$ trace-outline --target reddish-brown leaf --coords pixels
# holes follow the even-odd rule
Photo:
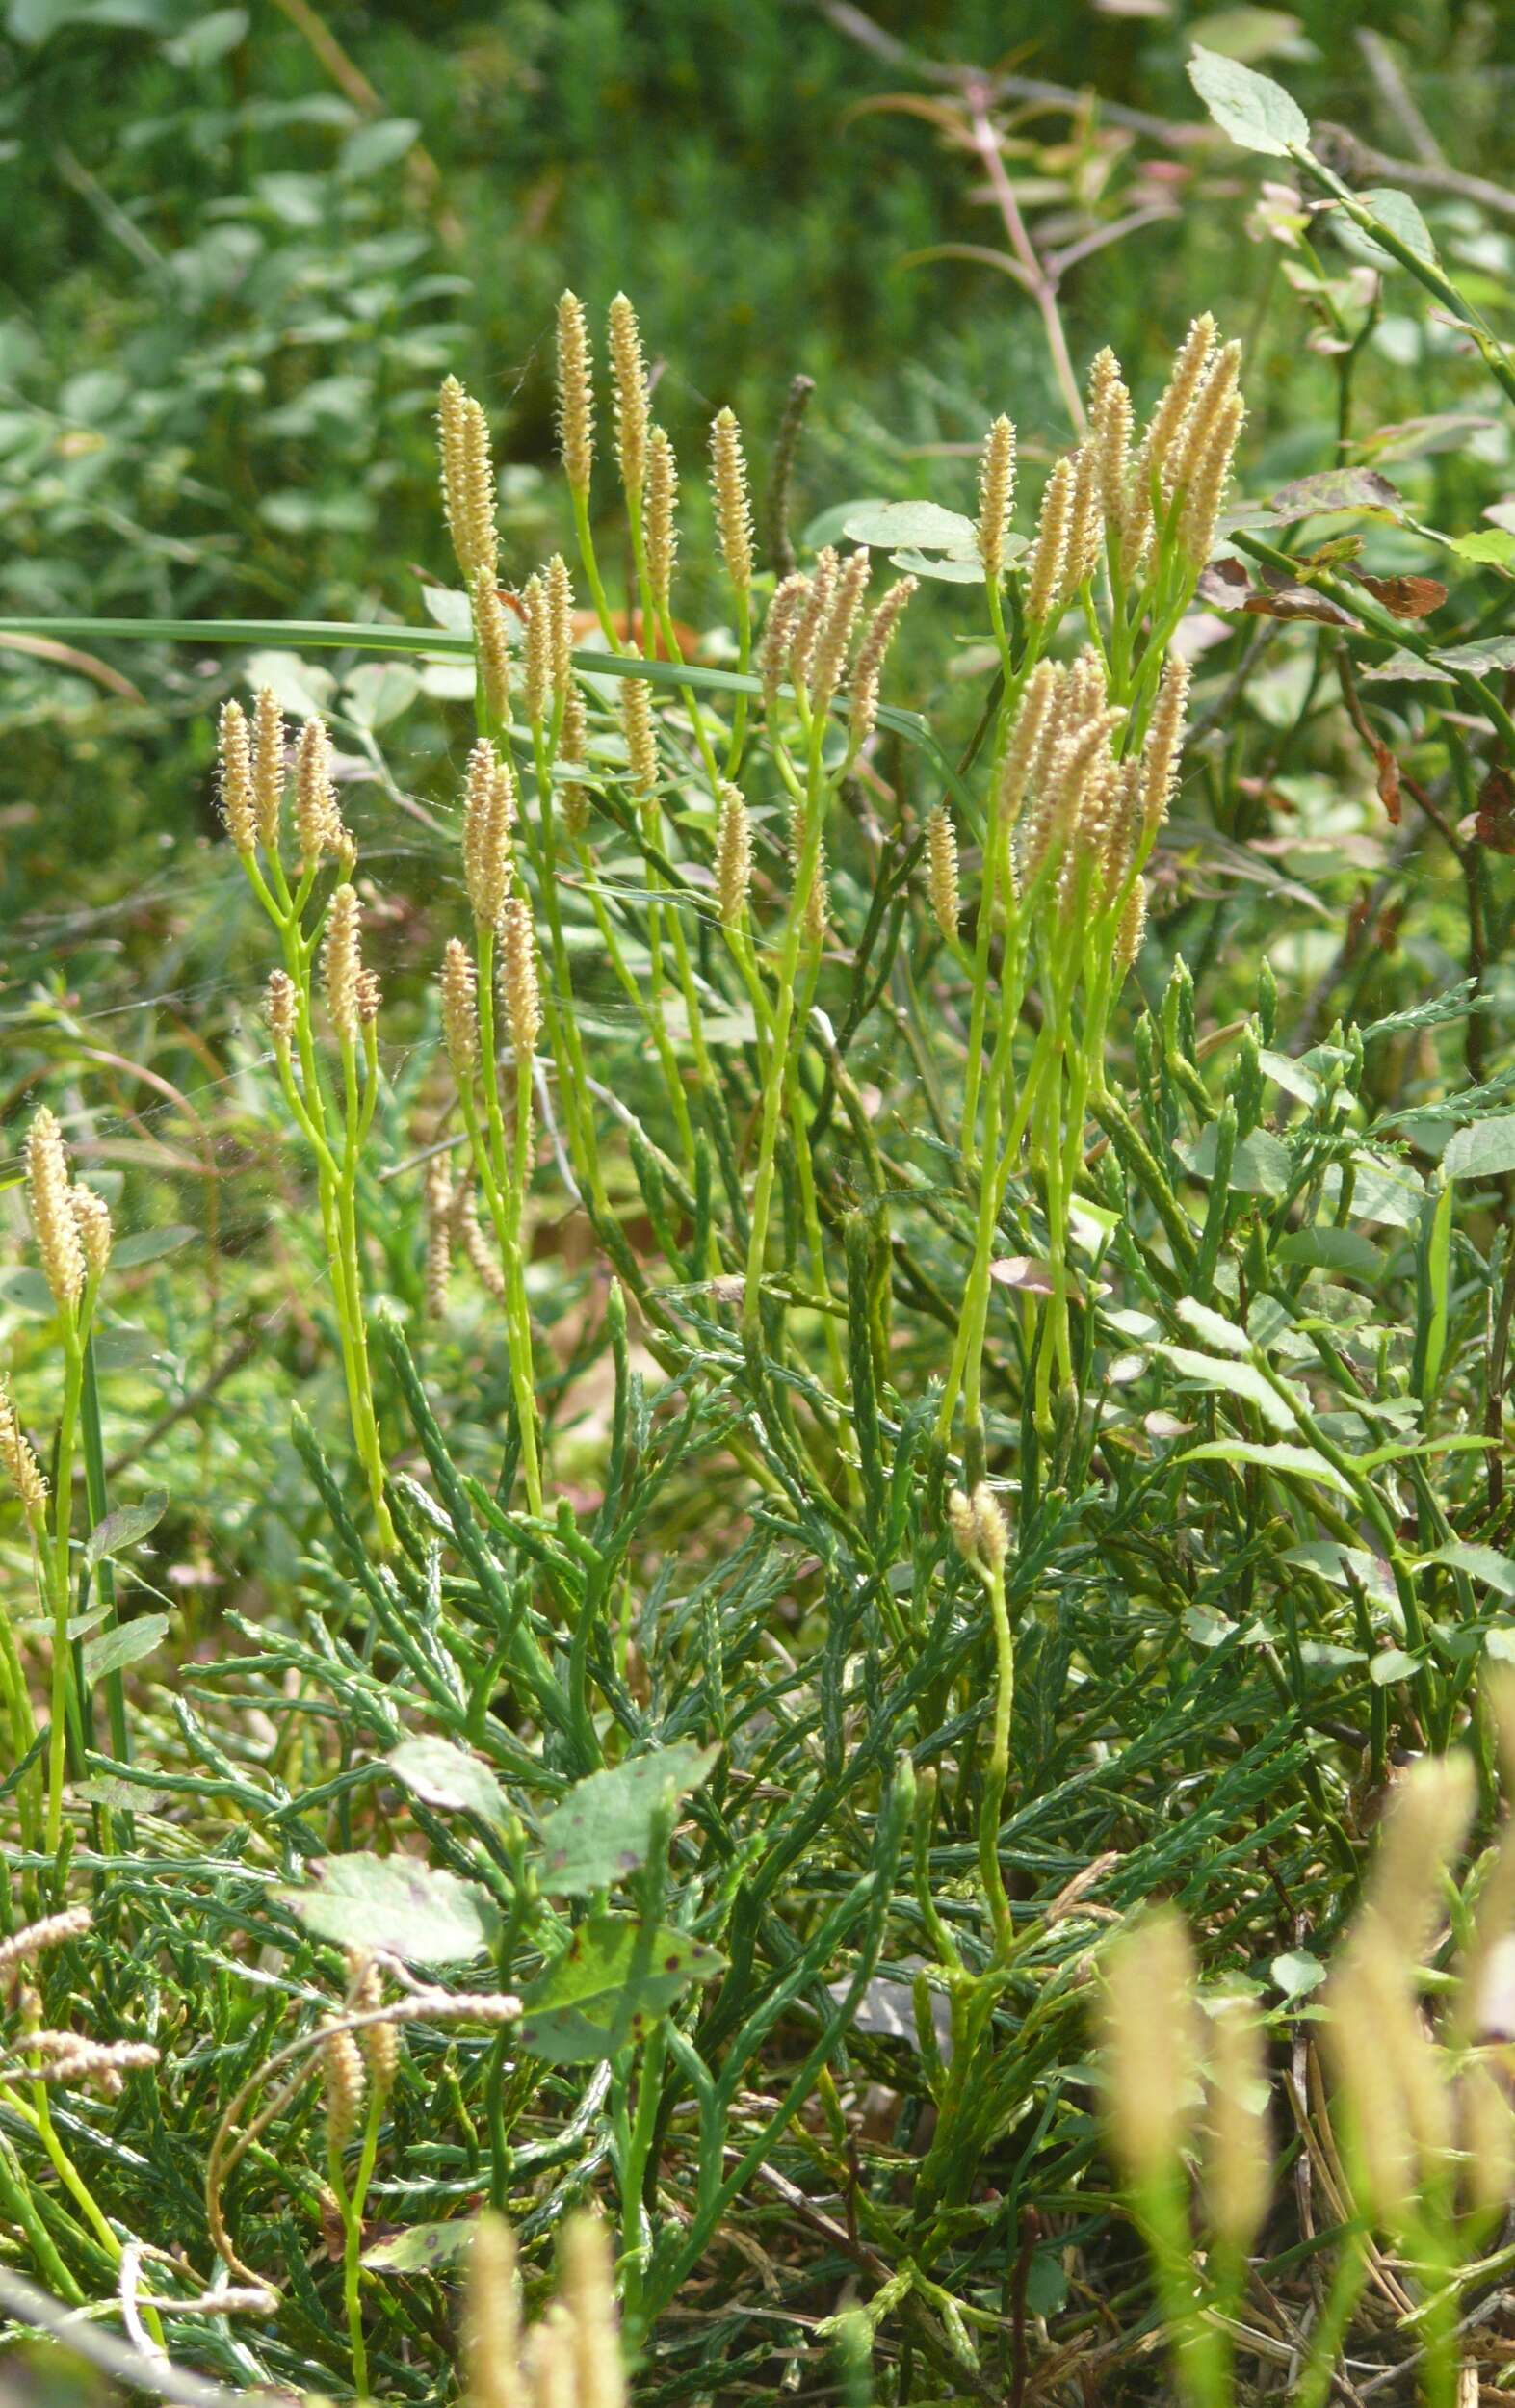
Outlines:
[[[1489,849],[1505,855],[1515,855],[1515,785],[1506,772],[1495,768],[1484,779],[1478,790],[1478,806],[1475,821],[1475,831],[1477,841]]]
[[[1448,589],[1438,580],[1424,576],[1403,575],[1385,578],[1355,571],[1354,580],[1398,620],[1415,620],[1424,617],[1441,607],[1447,598]]]
[[[1326,596],[1304,585],[1280,583],[1267,590],[1249,595],[1241,606],[1249,614],[1272,617],[1287,621],[1309,620],[1339,627],[1355,628],[1360,624],[1349,613]]]

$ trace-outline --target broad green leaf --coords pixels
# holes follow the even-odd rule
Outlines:
[[[399,2273],[426,2273],[458,2263],[470,2249],[477,2228],[474,2218],[464,2216],[442,2222],[416,2224],[374,2243],[362,2252],[362,2266],[373,2271]]]
[[[1393,1612],[1397,1610],[1397,1596],[1391,1568],[1386,1560],[1365,1549],[1343,1546],[1334,1540],[1309,1541],[1287,1551],[1280,1560],[1313,1570],[1334,1585],[1345,1589],[1348,1585],[1348,1572],[1360,1584],[1370,1603]]]
[[[159,1351],[158,1343],[146,1329],[135,1324],[121,1324],[96,1331],[92,1339],[92,1347],[97,1370],[101,1372],[134,1370],[155,1360]]]
[[[873,501],[851,505],[843,522],[842,533],[855,542],[883,551],[906,546],[932,552],[968,553],[975,548],[976,532],[973,520],[927,500],[892,502]]]
[[[1515,1112],[1482,1119],[1457,1131],[1449,1141],[1442,1156],[1442,1169],[1448,1179],[1500,1176],[1515,1169]]]
[[[1293,1414],[1255,1365],[1231,1358],[1215,1358],[1165,1343],[1156,1348],[1182,1375],[1223,1397],[1243,1399],[1254,1405],[1270,1426],[1283,1432],[1296,1428]]]
[[[1037,2316],[1053,2316],[1063,2307],[1068,2297],[1070,2278],[1060,2253],[1055,2249],[1043,2249],[1033,2253],[1027,2270],[1022,2295],[1026,2310]]]
[[[144,1784],[99,1773],[71,1785],[71,1794],[76,1800],[104,1807],[114,1812],[139,1813],[148,1815],[158,1812],[166,1801],[166,1794]]]
[[[169,1615],[151,1612],[124,1623],[118,1623],[84,1643],[82,1654],[84,1675],[87,1685],[93,1685],[155,1651],[170,1630]]]
[[[1375,188],[1363,189],[1356,196],[1385,230],[1420,259],[1433,266],[1436,262],[1436,250],[1432,237],[1416,203],[1407,195],[1392,188]],[[1377,267],[1397,267],[1402,264],[1394,254],[1341,210],[1333,219],[1333,227],[1345,249]]]
[[[406,711],[420,690],[420,679],[415,669],[404,662],[371,662],[360,665],[347,677],[342,692],[342,707],[347,717],[355,724],[370,731],[377,731]]]
[[[1228,1183],[1229,1191],[1275,1196],[1285,1193],[1290,1184],[1290,1155],[1282,1140],[1259,1128],[1237,1139]],[[1193,1176],[1205,1182],[1214,1177],[1218,1134],[1215,1123],[1208,1125],[1191,1147],[1180,1146],[1176,1150]]]
[[[1484,1634],[1484,1648],[1490,1658],[1501,1662],[1515,1663],[1515,1626],[1495,1625]]]
[[[91,1570],[102,1559],[116,1557],[149,1533],[161,1519],[169,1505],[168,1490],[153,1489],[139,1504],[123,1506],[108,1514],[91,1532],[85,1547],[85,1561]]]
[[[930,554],[906,546],[890,554],[891,564],[904,573],[944,582],[965,585],[982,585],[983,568],[976,553],[958,552],[942,552]]]
[[[424,1802],[438,1808],[470,1812],[488,1821],[502,1824],[510,1819],[511,1808],[492,1771],[478,1757],[437,1737],[422,1736],[401,1741],[384,1759],[409,1790]]]
[[[1380,1158],[1359,1149],[1352,1157],[1354,1175],[1349,1214],[1352,1219],[1410,1229],[1418,1225],[1424,1197],[1424,1184],[1419,1173],[1407,1163]],[[1322,1203],[1325,1210],[1334,1212],[1340,1199],[1342,1176],[1339,1165],[1329,1165],[1322,1181]]]
[[[1384,1259],[1379,1249],[1359,1233],[1344,1228],[1319,1226],[1288,1233],[1274,1248],[1275,1259],[1286,1264],[1321,1269],[1364,1280],[1372,1280],[1382,1271]]]
[[[1493,527],[1450,539],[1450,548],[1460,557],[1476,564],[1509,565],[1515,559],[1515,534],[1504,528]]]
[[[1292,523],[1314,515],[1361,511],[1398,520],[1405,507],[1397,487],[1377,471],[1353,466],[1317,472],[1288,483],[1271,496],[1267,507],[1274,519]]]
[[[1183,1611],[1182,1624],[1186,1634],[1199,1645],[1208,1649],[1214,1649],[1235,1636],[1237,1626],[1233,1620],[1201,1605],[1191,1605]]]
[[[174,65],[196,70],[204,69],[240,45],[247,36],[249,22],[249,11],[243,7],[227,7],[209,12],[163,45],[164,55]]]
[[[1289,1093],[1308,1106],[1314,1106],[1321,1091],[1320,1082],[1312,1071],[1296,1059],[1265,1049],[1258,1056],[1259,1064],[1265,1075]]]
[[[1252,1342],[1248,1334],[1219,1314],[1189,1296],[1178,1300],[1174,1308],[1177,1316],[1201,1338],[1219,1351],[1241,1359],[1250,1358]]]
[[[1325,1979],[1326,1968],[1319,1960],[1302,1951],[1287,1951],[1274,1958],[1270,1966],[1271,1976],[1281,1994],[1287,1999],[1303,1996],[1319,1985]]]
[[[297,653],[268,648],[254,653],[246,666],[245,677],[249,692],[263,685],[271,686],[281,708],[302,719],[325,714],[330,704],[337,683],[332,673],[321,666],[304,662]]]
[[[550,1896],[588,1896],[637,1871],[645,1861],[655,1816],[669,1788],[680,1797],[703,1783],[720,1752],[718,1745],[701,1748],[687,1741],[640,1756],[580,1781],[543,1822],[539,1882]]]
[[[635,1918],[599,1916],[583,1923],[567,1946],[525,1994],[521,2042],[526,2051],[554,2063],[598,2062],[641,2036],[692,1981],[709,1979],[723,1968],[723,1960],[715,1950],[668,1926],[658,1927],[646,1970],[638,1975],[636,1965],[640,1929]]]
[[[161,1259],[196,1241],[201,1234],[196,1228],[184,1224],[171,1224],[155,1229],[142,1231],[122,1240],[113,1247],[111,1259],[112,1269],[121,1269],[136,1267]]]
[[[500,1913],[484,1889],[409,1856],[379,1857],[365,1851],[322,1859],[307,1885],[280,1888],[272,1893],[314,1933],[340,1946],[385,1950],[408,1962],[433,1967],[467,1962],[490,1950],[498,1935]]]
[[[1278,1473],[1307,1479],[1348,1497],[1353,1493],[1348,1483],[1325,1458],[1309,1447],[1282,1442],[1262,1444],[1239,1440],[1224,1440],[1206,1443],[1188,1451],[1180,1460],[1186,1462],[1210,1460],[1255,1465]]]
[[[1232,59],[1196,45],[1190,55],[1188,70],[1192,84],[1212,118],[1238,146],[1273,156],[1288,157],[1294,148],[1309,146],[1310,123],[1289,93],[1270,78]]]
[[[1463,1572],[1505,1597],[1515,1597],[1515,1560],[1487,1546],[1474,1543],[1450,1542],[1422,1558],[1423,1562],[1439,1564]]]
[[[1370,1678],[1375,1686],[1383,1687],[1413,1677],[1421,1670],[1421,1659],[1399,1648],[1389,1647],[1372,1656],[1370,1661]]]
[[[50,1318],[57,1312],[57,1305],[43,1272],[32,1266],[18,1266],[0,1272],[0,1297],[20,1311],[44,1318]]]
[[[471,641],[472,634],[471,603],[468,593],[462,590],[427,583],[421,586],[421,597],[428,614],[437,625]]]
[[[397,164],[410,149],[420,131],[419,120],[407,118],[389,118],[362,125],[351,135],[343,145],[338,164],[338,172],[348,179],[358,179]]]

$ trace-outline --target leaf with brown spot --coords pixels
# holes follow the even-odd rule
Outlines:
[[[725,1958],[706,1944],[665,1924],[646,1937],[633,1917],[591,1916],[525,1994],[521,2044],[528,2052],[555,2064],[590,2063],[612,2056],[666,2011],[691,1982],[709,1980],[724,1969]]]

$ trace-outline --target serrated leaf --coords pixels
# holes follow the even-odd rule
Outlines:
[[[1497,1177],[1515,1169],[1515,1113],[1488,1117],[1457,1131],[1447,1144],[1442,1157],[1442,1168],[1447,1179]]]
[[[913,501],[869,501],[852,505],[844,519],[841,532],[853,541],[879,550],[892,551],[901,546],[927,551],[964,554],[975,550],[976,531],[973,520],[927,500]]]
[[[467,1962],[491,1950],[499,1932],[499,1912],[492,1898],[481,1887],[407,1855],[380,1858],[366,1851],[322,1859],[307,1884],[277,1889],[272,1894],[312,1932],[340,1946],[385,1950],[410,1963],[436,1966]]]
[[[474,2218],[460,2217],[444,2222],[416,2224],[370,2245],[362,2253],[360,2263],[367,2270],[396,2273],[423,2273],[459,2263],[466,2255],[478,2231]]]
[[[140,1503],[120,1507],[107,1515],[91,1532],[85,1547],[85,1561],[91,1570],[102,1559],[116,1557],[149,1533],[161,1519],[169,1505],[169,1492],[162,1488],[152,1490]]]
[[[198,1239],[200,1232],[195,1227],[185,1224],[170,1224],[160,1228],[139,1232],[122,1240],[114,1246],[110,1262],[114,1269],[131,1269],[164,1258]]]
[[[1205,1443],[1187,1452],[1180,1461],[1188,1462],[1210,1460],[1249,1464],[1283,1474],[1308,1479],[1348,1497],[1352,1494],[1349,1484],[1322,1455],[1306,1446],[1282,1442],[1260,1443],[1230,1439]]]
[[[442,1809],[472,1812],[489,1822],[504,1823],[509,1819],[511,1808],[492,1771],[478,1757],[437,1737],[421,1736],[402,1741],[384,1758],[407,1788],[424,1802]]]
[[[654,1819],[669,1788],[680,1797],[703,1783],[719,1754],[718,1745],[702,1748],[687,1741],[639,1756],[580,1781],[543,1822],[539,1882],[550,1896],[589,1896],[635,1871],[645,1862]]]
[[[1459,557],[1476,564],[1508,565],[1515,558],[1515,534],[1503,527],[1493,527],[1450,539],[1450,548]]]
[[[1174,1309],[1177,1317],[1200,1337],[1222,1352],[1243,1360],[1250,1357],[1253,1343],[1247,1333],[1216,1312],[1187,1296],[1178,1300]]]
[[[637,1969],[640,1926],[633,1918],[601,1916],[588,1919],[523,1997],[522,2047],[552,2063],[597,2063],[642,2035],[692,1981],[711,1978],[724,1967],[718,1951],[666,1925],[658,1927],[644,1971]]]
[[[1279,84],[1238,61],[1196,45],[1188,62],[1189,79],[1212,118],[1238,146],[1272,156],[1287,157],[1295,148],[1309,146],[1310,123],[1290,94]]]
[[[1434,1551],[1422,1559],[1425,1563],[1441,1564],[1462,1572],[1506,1597],[1515,1597],[1515,1561],[1493,1548],[1475,1543],[1451,1542]]]
[[[81,1654],[86,1684],[92,1686],[155,1651],[169,1632],[169,1615],[151,1612],[114,1626],[86,1641]]]

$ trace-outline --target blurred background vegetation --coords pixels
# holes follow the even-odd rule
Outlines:
[[[805,466],[817,502],[861,489],[965,491],[970,470],[934,460],[976,444],[987,414],[1008,406],[1032,450],[1068,432],[1032,306],[985,257],[918,257],[941,246],[1005,247],[977,159],[928,116],[964,65],[1009,76],[994,114],[1028,221],[1054,252],[1101,239],[1066,270],[1060,299],[1076,367],[1109,340],[1147,389],[1194,307],[1211,302],[1252,342],[1248,383],[1264,434],[1314,465],[1331,379],[1301,348],[1293,313],[1263,315],[1272,258],[1241,232],[1249,173],[1200,132],[1182,63],[1194,39],[1282,73],[1314,118],[1341,118],[1393,154],[1495,167],[1515,59],[1515,13],[1436,0],[1305,0],[1295,11],[1152,0],[938,0],[862,13],[835,0],[573,0],[367,7],[278,0],[207,9],[191,0],[7,0],[0,49],[0,144],[10,205],[0,328],[0,610],[332,616],[413,608],[413,564],[438,562],[431,424],[437,378],[450,365],[488,401],[505,458],[509,568],[525,574],[547,532],[550,306],[566,281],[596,310],[625,283],[665,369],[657,405],[687,452],[720,401],[736,404],[760,459],[796,371],[817,380]],[[25,728],[27,778],[70,800],[68,850],[111,854],[139,821],[183,832],[185,795],[138,793],[140,762],[97,736],[121,721],[95,686],[31,669],[12,653],[0,668],[7,729]],[[179,695],[203,758],[209,714]]]

